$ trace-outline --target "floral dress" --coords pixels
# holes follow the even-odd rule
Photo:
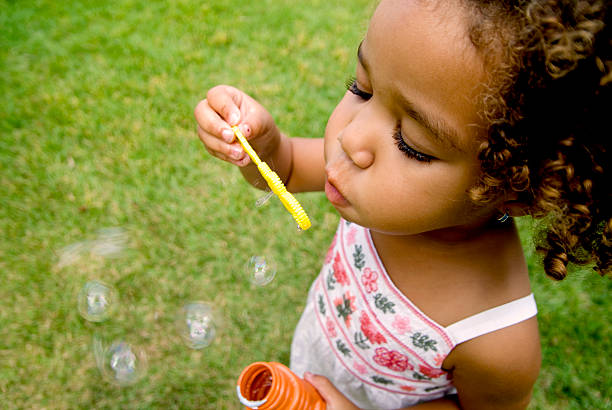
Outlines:
[[[321,272],[311,287],[306,306],[295,332],[291,352],[291,369],[300,376],[306,371],[325,376],[356,405],[365,409],[396,409],[435,399],[455,392],[451,378],[441,367],[443,361],[457,344],[474,337],[518,322],[534,315],[536,311],[532,294],[520,302],[521,306],[508,307],[502,306],[472,317],[445,328],[429,318],[407,299],[394,285],[385,271],[374,246],[369,230],[358,225],[341,220]]]

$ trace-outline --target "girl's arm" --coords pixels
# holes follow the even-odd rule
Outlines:
[[[479,337],[459,345],[449,356],[453,369],[453,382],[458,391],[458,395],[462,408],[471,409],[479,409],[492,408],[503,410],[523,409],[527,407],[531,398],[532,390],[539,373],[541,361],[541,352],[537,321],[534,317],[522,322]]]

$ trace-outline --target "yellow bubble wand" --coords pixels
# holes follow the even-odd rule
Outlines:
[[[245,151],[257,167],[260,173],[267,183],[273,193],[277,195],[285,207],[291,214],[297,223],[300,229],[305,230],[311,227],[311,223],[306,213],[296,198],[288,191],[279,177],[266,163],[261,160],[246,139],[236,124],[232,129],[237,139]]]

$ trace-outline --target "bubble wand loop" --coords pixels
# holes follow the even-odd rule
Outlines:
[[[267,183],[273,193],[277,195],[285,207],[291,214],[297,223],[300,229],[307,230],[312,225],[305,211],[295,197],[288,191],[279,177],[266,163],[261,160],[246,139],[236,124],[232,129],[237,139],[245,151],[257,167],[260,173]]]

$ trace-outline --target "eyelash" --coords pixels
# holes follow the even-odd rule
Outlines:
[[[416,150],[407,144],[404,139],[401,130],[399,124],[394,132],[393,137],[399,150],[403,152],[407,157],[412,158],[420,162],[430,163],[435,157],[422,153]]]
[[[353,76],[347,80],[346,85],[347,90],[354,94],[360,98],[366,101],[370,99],[372,96],[372,94],[366,92],[358,88],[356,80]]]

